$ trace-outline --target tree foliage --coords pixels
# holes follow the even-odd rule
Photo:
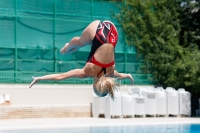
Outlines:
[[[120,13],[115,16],[121,24],[124,32],[126,36],[126,43],[131,46],[134,46],[139,54],[142,55],[145,63],[144,69],[143,73],[151,73],[153,76],[153,81],[161,84],[165,86],[171,86],[177,88],[183,87],[189,89],[198,91],[200,88],[200,54],[198,46],[200,40],[199,35],[200,28],[199,23],[200,16],[198,16],[199,10],[195,13],[191,14],[191,12],[194,7],[180,7],[180,2],[175,0],[161,0],[157,1],[153,0],[126,0],[126,4],[122,6]],[[190,25],[193,24],[193,27]]]

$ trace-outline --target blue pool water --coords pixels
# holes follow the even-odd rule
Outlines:
[[[121,126],[99,126],[83,127],[59,128],[39,129],[28,129],[18,130],[4,130],[0,131],[0,133],[200,133],[200,124],[161,124],[163,125],[157,124],[159,125],[143,125]]]

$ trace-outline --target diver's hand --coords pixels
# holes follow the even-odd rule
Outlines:
[[[32,76],[33,80],[29,86],[30,89],[34,84],[40,80],[42,79],[40,77],[36,77]]]
[[[131,74],[129,74],[129,77],[131,81],[131,85],[134,85],[134,80]]]

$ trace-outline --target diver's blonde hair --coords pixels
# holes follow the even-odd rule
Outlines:
[[[96,83],[96,87],[97,91],[101,93],[101,94],[106,93],[108,93],[113,100],[114,98],[114,91],[118,90],[117,86],[120,86],[120,84],[116,82],[116,79],[114,78],[103,76],[99,77],[101,78],[95,79],[97,80]]]

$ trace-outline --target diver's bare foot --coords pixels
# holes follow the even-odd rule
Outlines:
[[[66,52],[66,48],[68,44],[67,42],[65,45],[60,51],[61,54],[66,54],[67,50]]]

